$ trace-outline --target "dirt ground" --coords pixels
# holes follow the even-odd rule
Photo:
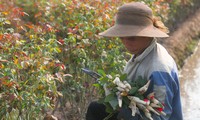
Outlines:
[[[183,23],[179,24],[178,28],[172,33],[171,33],[169,38],[165,39],[160,41],[165,47],[175,60],[179,66],[180,69],[183,66],[184,62],[184,61],[188,56],[192,54],[191,48],[190,48],[192,44],[196,43],[198,43],[194,41],[198,41],[200,33],[200,13],[200,9],[199,9],[194,13],[189,15],[187,19]]]

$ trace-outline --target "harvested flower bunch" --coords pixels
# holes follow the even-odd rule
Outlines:
[[[126,80],[126,74],[122,74],[124,75],[118,76],[113,79],[113,77],[109,75],[102,77],[97,81],[99,82],[93,85],[97,87],[98,87],[101,95],[99,102],[105,104],[107,112],[111,113],[109,114],[111,115],[107,117],[110,117],[121,108],[130,108],[132,112],[132,116],[134,116],[138,113],[143,112],[146,117],[150,120],[153,120],[152,116],[152,112],[153,114],[162,115],[167,115],[163,112],[164,106],[164,105],[157,100],[154,96],[154,92],[151,93],[147,95],[144,95],[148,88],[150,84],[150,80],[146,80],[144,79],[140,76],[137,80],[131,81],[132,82]]]

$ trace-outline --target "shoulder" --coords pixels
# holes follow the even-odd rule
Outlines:
[[[150,61],[149,66],[149,74],[150,74],[155,71],[165,72],[169,73],[174,69],[176,69],[176,65],[174,60],[164,47],[158,43],[157,42],[156,46],[149,57]]]

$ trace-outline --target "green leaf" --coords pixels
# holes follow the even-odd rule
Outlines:
[[[130,99],[129,101],[128,97],[124,97],[122,98],[123,102],[123,107],[128,107],[129,103],[130,105]],[[124,106],[125,105],[127,106]]]
[[[127,80],[127,74],[122,74],[120,77],[121,82],[122,81]]]
[[[105,97],[105,98],[103,102],[101,98],[100,102],[105,104],[106,108],[106,110],[109,114],[110,113],[117,109],[118,105],[118,100],[116,95],[114,94],[109,94],[109,95]]]
[[[116,110],[118,106],[118,100],[116,99],[114,99],[109,102],[111,106],[113,109],[114,110]]]
[[[135,81],[133,82],[128,83],[133,87],[137,86],[137,84]]]
[[[106,76],[106,73],[102,70],[100,69],[96,71],[98,72],[98,73],[103,76]]]
[[[140,75],[136,81],[137,85],[140,87],[144,86],[147,82],[147,80],[143,79]]]
[[[144,96],[141,94],[137,93],[134,95],[142,100],[144,99]]]
[[[115,94],[110,94],[107,96],[106,97],[104,101],[106,102],[109,102],[115,99],[117,99],[117,98]]]
[[[138,87],[132,87],[130,91],[129,92],[130,95],[135,95],[138,90]]]
[[[106,104],[106,112],[108,113],[112,113],[114,111],[111,105],[110,104]]]
[[[104,84],[108,82],[108,78],[106,77],[102,77],[98,80],[103,84]]]
[[[102,85],[99,84],[97,83],[92,85],[98,88]]]
[[[98,102],[102,104],[104,103],[104,98],[99,98]]]

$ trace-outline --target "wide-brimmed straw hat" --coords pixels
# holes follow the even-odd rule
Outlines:
[[[153,16],[151,8],[150,8],[146,5],[144,3],[138,2],[130,2],[132,3],[128,3],[120,7],[119,8],[116,17],[115,21],[115,25],[110,28],[107,30],[101,33],[99,33],[100,36],[111,37],[127,37],[133,36],[152,37],[168,37],[168,35],[164,32],[154,26],[153,20]]]

